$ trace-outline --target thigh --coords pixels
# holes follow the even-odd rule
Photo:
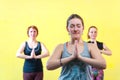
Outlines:
[[[97,77],[96,76],[96,80],[104,80],[104,74],[103,70],[99,70],[99,73]]]
[[[35,80],[43,80],[43,72],[37,72],[35,78]]]
[[[23,73],[23,80],[34,80],[34,76],[33,73]]]

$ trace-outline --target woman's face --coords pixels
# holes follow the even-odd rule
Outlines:
[[[67,28],[68,31],[71,36],[71,38],[75,39],[79,39],[81,36],[83,32],[83,26],[81,20],[77,18],[74,18],[70,20]]]
[[[91,28],[90,27],[89,34],[90,39],[96,39],[97,35],[97,29],[95,28]]]
[[[30,28],[29,31],[29,37],[32,38],[36,38],[38,34],[37,30],[33,28]]]

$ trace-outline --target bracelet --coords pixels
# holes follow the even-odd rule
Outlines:
[[[64,66],[63,65],[61,61],[61,58],[60,60],[60,66]]]

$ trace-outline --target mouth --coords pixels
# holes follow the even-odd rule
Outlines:
[[[71,33],[74,34],[81,34],[78,32],[73,32],[75,33]]]

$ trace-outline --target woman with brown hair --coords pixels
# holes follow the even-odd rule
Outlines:
[[[36,26],[32,25],[33,26],[29,26],[27,30],[27,34],[29,38],[27,41],[23,42],[17,52],[16,56],[19,58],[25,59],[23,70],[23,80],[43,80],[43,65],[41,59],[45,57],[49,56],[49,52],[48,50],[42,42],[38,41],[37,41],[36,37],[38,36],[38,28]],[[25,54],[22,54],[23,53]]]
[[[59,44],[55,49],[53,52],[53,53],[49,59],[47,63],[47,68],[48,70],[52,70],[56,69],[60,67],[62,67],[62,70],[60,76],[58,80],[92,80],[91,75],[90,65],[91,65],[100,69],[102,69],[106,68],[106,64],[105,59],[101,56],[99,51],[98,48],[94,45],[90,43],[85,42],[82,38],[82,36],[84,29],[84,24],[83,20],[80,16],[76,14],[72,14],[72,16],[71,14],[67,21],[67,25],[66,27],[68,34],[69,32],[70,37],[70,41],[68,41],[63,44]]]

